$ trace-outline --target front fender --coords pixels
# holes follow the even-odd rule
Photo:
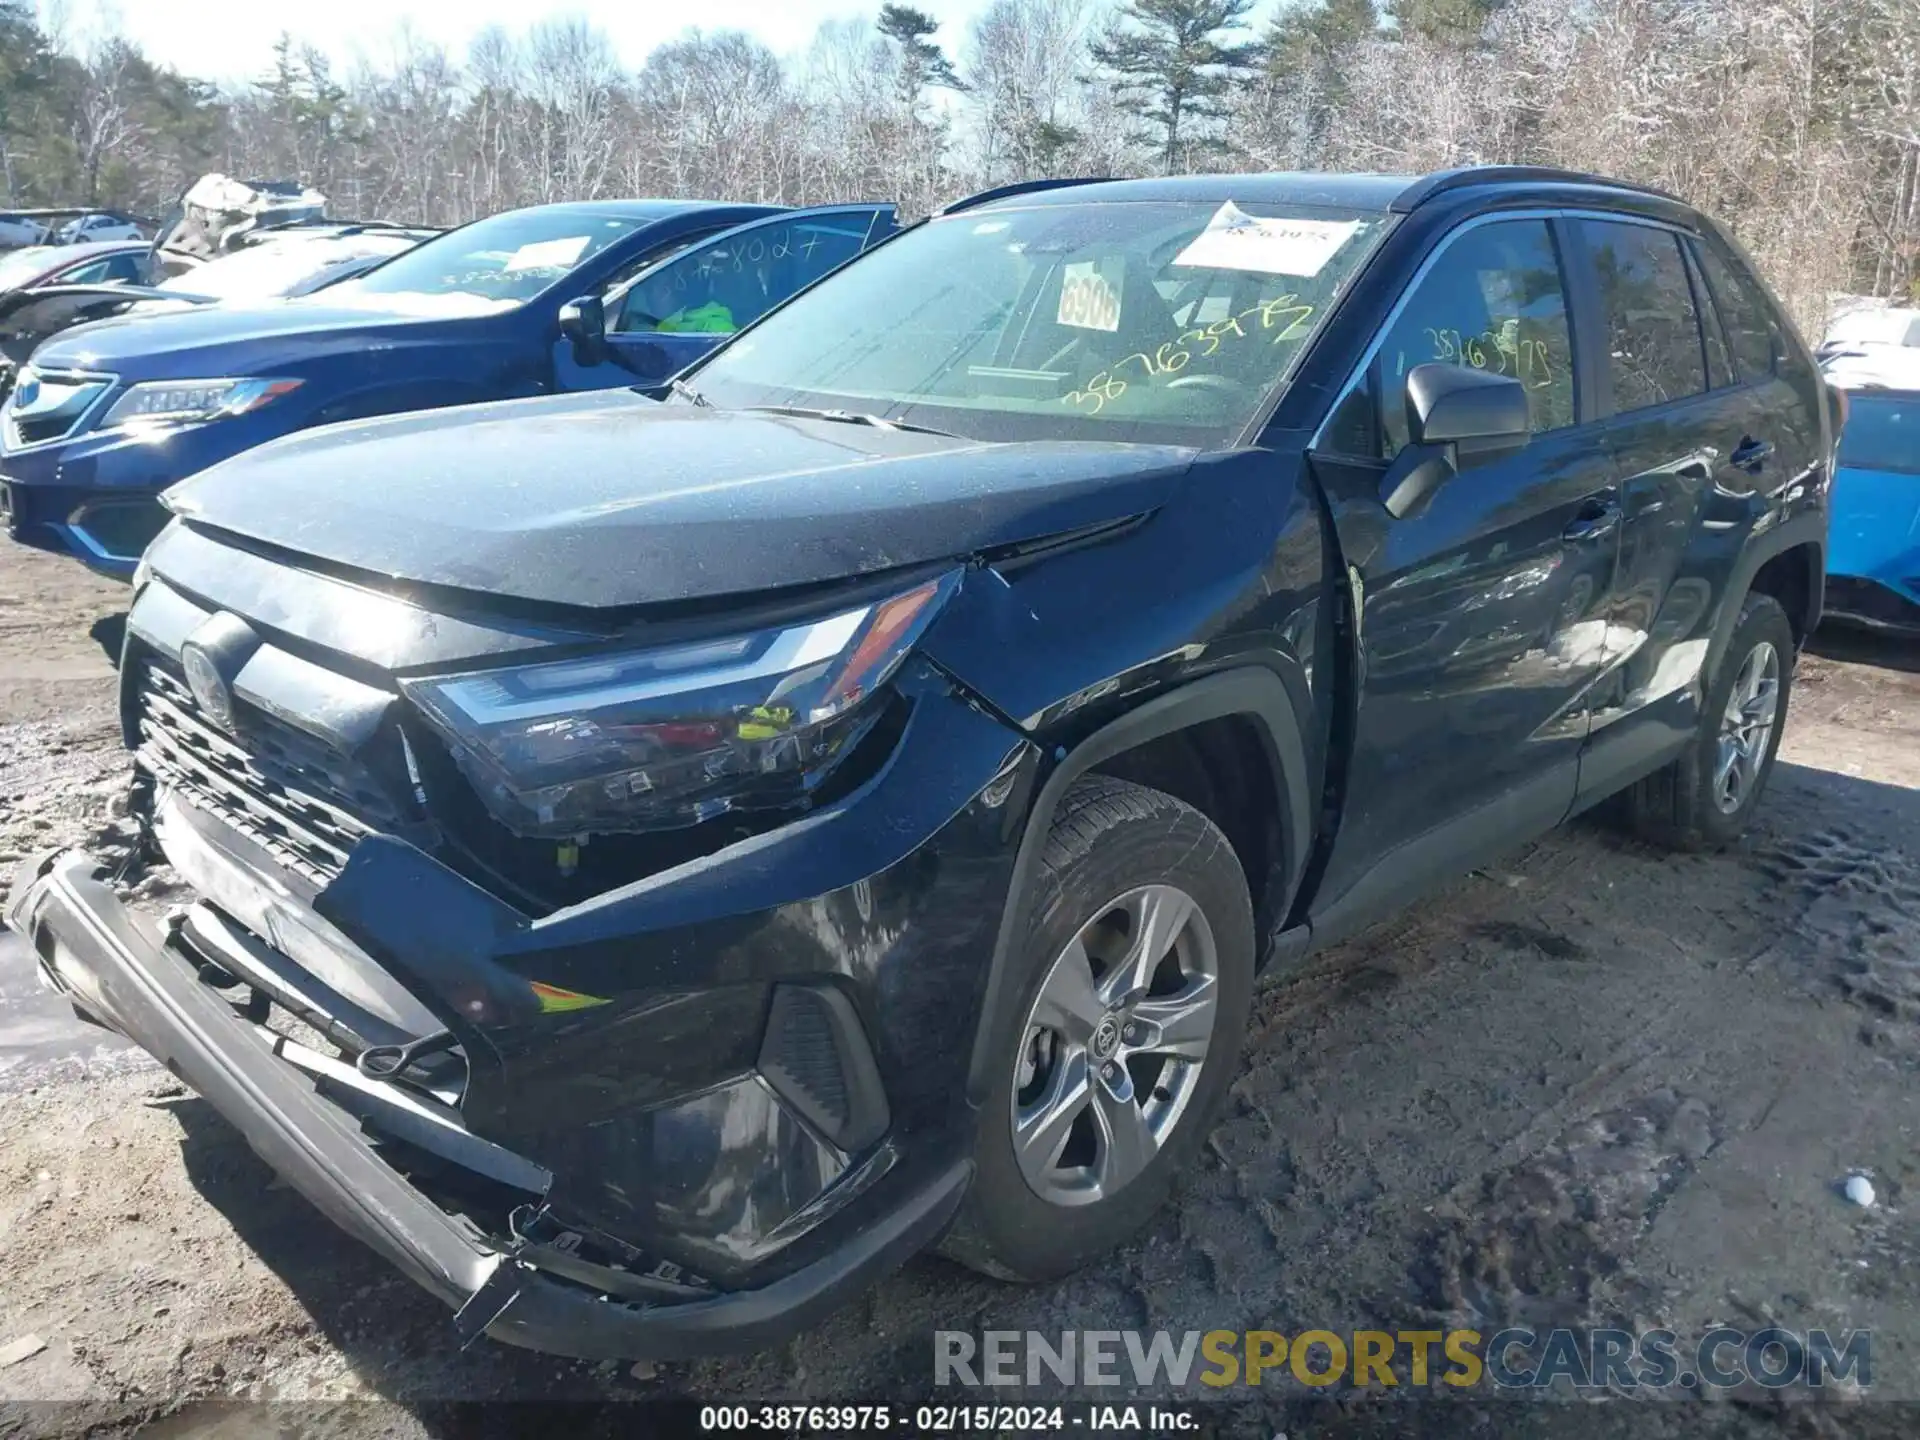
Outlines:
[[[1007,1052],[1010,1028],[1018,1023],[1019,976],[1013,963],[1027,924],[1026,907],[1055,813],[1071,783],[1105,761],[1159,737],[1231,715],[1252,719],[1264,734],[1279,793],[1275,797],[1287,864],[1279,913],[1285,914],[1303,873],[1310,827],[1305,744],[1295,702],[1287,685],[1274,670],[1249,666],[1208,676],[1162,694],[1095,731],[1072,750],[1061,754],[1028,812],[988,970],[968,1071],[967,1092],[970,1103],[981,1105],[989,1088],[993,1057]]]
[[[922,643],[927,656],[1041,745],[1049,772],[1031,806],[994,952],[969,1077],[970,1099],[984,1095],[988,1064],[1018,998],[1013,959],[1021,938],[1025,901],[1058,803],[1074,779],[1106,761],[1158,738],[1230,716],[1248,719],[1262,738],[1276,790],[1272,800],[1285,858],[1281,915],[1299,884],[1311,846],[1312,809],[1322,745],[1316,700],[1315,648],[1325,570],[1321,522],[1298,456],[1251,449],[1204,456],[1165,504],[1141,521],[1055,550],[987,566],[968,582]]]
[[[312,409],[301,428],[372,418],[412,411],[482,403],[507,397],[467,382],[450,380],[425,380],[372,386],[330,396]]]
[[[1248,448],[1202,456],[1158,507],[1133,524],[1107,529],[1079,542],[990,564],[968,582],[923,641],[923,652],[1029,735],[1069,743],[1156,689],[1248,659],[1272,664],[1298,681],[1307,699],[1311,628],[1303,622],[1319,593],[1324,569],[1318,512],[1305,492],[1297,458]]]

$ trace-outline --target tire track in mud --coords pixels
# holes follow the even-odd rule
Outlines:
[[[1485,1173],[1434,1208],[1438,1221],[1426,1284],[1437,1317],[1449,1326],[1486,1330],[1507,1325],[1583,1327],[1606,1321],[1630,1323],[1658,1305],[1658,1285],[1638,1275],[1630,1257],[1668,1199],[1717,1143],[1715,1115],[1704,1101],[1664,1088],[1578,1121],[1549,1145],[1519,1164]]]
[[[1752,959],[1749,969],[1774,968],[1807,987],[1838,994],[1865,1012],[1860,1039],[1908,1066],[1920,1065],[1920,866],[1902,850],[1875,846],[1856,830],[1837,826],[1779,842],[1759,858],[1762,870],[1801,906],[1791,930]]]

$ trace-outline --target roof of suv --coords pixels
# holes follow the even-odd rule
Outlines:
[[[1528,166],[1474,166],[1421,175],[1320,172],[1279,172],[1244,174],[1207,174],[1133,180],[1052,181],[1037,187],[1017,186],[977,196],[947,208],[960,209],[1132,200],[1251,201],[1408,212],[1435,196],[1468,188],[1540,186],[1598,188],[1615,192],[1622,198],[1674,201],[1674,197],[1648,187],[1579,172]]]
[[[534,211],[562,211],[585,216],[597,216],[653,222],[684,214],[712,209],[745,208],[775,211],[790,207],[752,202],[648,198],[552,202],[544,205],[520,207],[519,211],[503,211],[498,214],[523,213]]]

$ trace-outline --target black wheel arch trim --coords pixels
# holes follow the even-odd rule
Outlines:
[[[1284,680],[1272,669],[1248,665],[1200,678],[1155,697],[1093,732],[1060,759],[1032,803],[1017,854],[985,985],[967,1077],[969,1103],[979,1107],[989,1087],[991,1044],[1018,995],[1010,977],[1028,900],[1055,813],[1072,783],[1105,761],[1149,741],[1218,719],[1240,716],[1255,721],[1264,739],[1279,793],[1275,797],[1283,843],[1285,892],[1273,908],[1276,915],[1288,914],[1300,882],[1311,837],[1306,749],[1294,700]]]
[[[1711,639],[1702,674],[1711,677],[1730,642],[1743,605],[1760,571],[1767,563],[1790,550],[1811,544],[1818,563],[1810,579],[1806,614],[1800,618],[1803,636],[1811,635],[1820,618],[1823,602],[1827,532],[1827,515],[1824,507],[1803,513],[1758,536],[1752,536],[1742,550],[1729,575],[1725,598]]]

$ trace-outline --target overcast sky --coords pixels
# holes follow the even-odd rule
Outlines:
[[[518,34],[540,19],[580,16],[609,35],[627,68],[637,67],[652,49],[684,32],[695,20],[705,29],[735,28],[750,32],[782,55],[804,49],[822,20],[876,14],[881,0],[710,0],[696,5],[677,0],[479,0],[38,0],[43,22],[62,23],[72,41],[116,27],[138,43],[150,58],[192,75],[218,81],[246,81],[267,72],[273,45],[283,31],[325,50],[343,66],[358,57],[381,61],[403,20],[419,37],[443,44],[459,59],[475,33],[494,24]],[[989,0],[915,0],[942,23],[937,38],[955,52],[969,22]]]

